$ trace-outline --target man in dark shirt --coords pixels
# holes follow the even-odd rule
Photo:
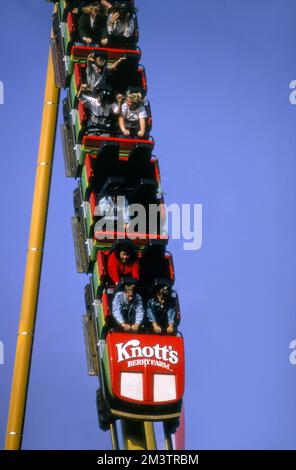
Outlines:
[[[176,324],[176,318],[175,299],[172,294],[171,290],[169,286],[166,282],[156,282],[154,293],[153,297],[148,300],[146,313],[147,315],[147,320],[151,323],[154,333],[159,334],[165,332],[169,334],[173,334],[175,330]]]
[[[112,102],[110,89],[106,87],[98,91],[97,97],[91,97],[82,93],[87,90],[87,84],[82,84],[77,94],[77,98],[83,102],[85,106],[89,111],[89,116],[86,125],[88,131],[95,130],[99,132],[105,132],[109,133],[112,131],[113,121],[113,117],[116,117],[121,111],[121,103],[123,98],[121,94],[116,95],[116,99],[117,103]]]

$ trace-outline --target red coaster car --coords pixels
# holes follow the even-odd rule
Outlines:
[[[104,387],[104,406],[109,407],[111,416],[121,418],[127,418],[145,420],[162,420],[175,419],[180,416],[184,386],[184,351],[183,338],[178,336],[138,335],[132,335],[120,333],[110,332],[107,337],[105,344],[101,345]]]

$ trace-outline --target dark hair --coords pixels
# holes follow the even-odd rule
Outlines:
[[[155,279],[153,283],[152,290],[154,295],[156,295],[161,289],[165,288],[167,291],[168,292],[168,296],[170,296],[172,292],[172,282],[168,279]]]
[[[100,99],[101,100],[107,102],[111,102],[112,98],[112,90],[110,88],[106,87],[102,88],[101,87],[98,91],[98,96]]]
[[[118,285],[118,290],[124,291],[127,286],[134,286],[136,291],[138,285],[138,281],[135,279],[131,277],[127,277],[125,278],[121,278],[121,279]]]
[[[120,13],[125,14],[129,14],[132,16],[137,10],[134,5],[130,3],[121,2],[117,2],[111,7],[110,12],[111,13],[117,12]]]
[[[123,242],[117,245],[115,249],[115,254],[118,260],[119,258],[120,260],[120,252],[122,251],[126,252],[129,256],[130,257],[130,261],[134,261],[136,258],[136,253],[134,248],[133,245]]]

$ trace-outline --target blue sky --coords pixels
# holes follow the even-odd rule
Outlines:
[[[197,252],[184,251],[182,241],[172,241],[168,247],[173,253],[182,314],[182,330],[186,343],[186,415],[187,447],[193,449],[295,449],[295,404],[296,370],[289,362],[289,342],[296,338],[296,304],[295,291],[296,251],[295,244],[296,158],[295,107],[289,103],[289,82],[296,78],[296,6],[293,0],[187,0],[186,7],[175,0],[150,1],[138,0],[142,62],[146,67],[153,118],[153,131],[167,203],[203,203],[203,247]],[[23,449],[102,449],[110,447],[110,437],[98,430],[95,403],[96,378],[87,377],[81,317],[84,312],[83,288],[88,278],[76,274],[70,222],[74,181],[65,179],[60,132],[57,137],[40,295],[23,445]],[[0,446],[4,439],[24,271],[47,59],[52,6],[40,0],[23,1],[4,2],[2,7],[0,80],[4,83],[5,101],[0,107],[2,154],[2,175],[0,188],[3,211],[1,236],[2,256],[0,338],[5,344],[5,365],[0,365]]]

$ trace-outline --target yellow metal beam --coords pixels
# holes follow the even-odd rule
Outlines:
[[[157,450],[156,443],[154,432],[153,423],[151,422],[121,420],[122,425],[123,441],[124,450]]]
[[[142,421],[132,421],[122,420],[121,423],[122,423],[123,443],[124,450],[146,450],[146,442],[144,428]]]
[[[11,393],[5,446],[5,450],[17,450],[21,448],[22,437],[24,421],[32,351],[40,279],[47,213],[51,179],[53,157],[60,90],[55,86],[54,69],[50,50],[48,62],[47,77],[38,158],[36,173],[34,196],[31,217],[31,223],[22,301],[13,377]]]
[[[144,424],[144,428],[146,440],[147,450],[156,450],[157,448],[156,444],[156,440],[154,431],[154,427],[153,422],[148,421],[150,422],[145,421]]]

